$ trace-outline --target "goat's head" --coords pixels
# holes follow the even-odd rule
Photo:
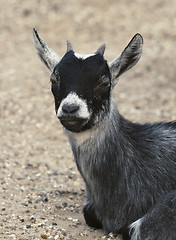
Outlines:
[[[35,47],[40,58],[42,60],[52,73],[50,79],[52,92],[55,99],[55,107],[56,113],[62,124],[67,130],[75,132],[83,131],[92,127],[102,120],[110,110],[111,90],[115,85],[119,76],[136,64],[141,57],[143,40],[140,34],[135,35],[119,57],[109,63],[103,57],[105,49],[105,45],[102,45],[94,54],[86,55],[81,55],[74,52],[70,42],[67,42],[67,51],[62,59],[41,40],[35,28],[33,32]]]

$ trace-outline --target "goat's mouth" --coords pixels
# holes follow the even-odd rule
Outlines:
[[[68,130],[74,132],[78,132],[82,131],[82,129],[88,121],[88,119],[82,118],[71,117],[67,117],[63,116],[65,117],[59,117],[59,119],[62,125]]]

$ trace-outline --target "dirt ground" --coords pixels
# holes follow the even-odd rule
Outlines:
[[[155,0],[151,1],[143,0],[113,0],[81,0],[77,1],[69,0],[33,0],[29,1],[15,0],[0,0],[0,102],[1,108],[0,129],[1,133],[0,138],[1,147],[0,166],[0,239],[16,239],[20,240],[39,239],[61,239],[68,240],[101,239],[105,238],[102,230],[91,229],[85,224],[82,214],[82,208],[85,197],[85,189],[84,184],[76,168],[68,141],[54,112],[54,102],[50,90],[49,73],[38,59],[33,47],[32,34],[32,28],[36,27],[45,42],[62,56],[65,52],[67,38],[71,41],[76,51],[82,53],[92,53],[104,42],[107,46],[105,57],[110,61],[120,53],[135,33],[140,32],[144,38],[144,45],[143,56],[135,68],[122,76],[114,92],[120,112],[127,118],[137,122],[176,120],[176,0]]]

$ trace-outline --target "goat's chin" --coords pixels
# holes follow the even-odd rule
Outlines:
[[[79,120],[75,121],[64,121],[60,120],[61,123],[66,130],[73,132],[78,133],[87,129],[86,125],[87,121],[88,120],[82,119],[81,120],[77,121]]]

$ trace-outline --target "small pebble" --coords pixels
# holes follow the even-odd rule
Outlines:
[[[49,202],[48,197],[45,197],[43,201],[46,202],[48,202],[48,200]]]
[[[69,205],[65,202],[62,203],[63,207],[67,207]]]
[[[58,224],[55,222],[53,222],[52,225],[56,226]]]
[[[71,221],[75,222],[79,222],[79,220],[78,219],[74,219]]]
[[[28,229],[31,228],[31,225],[26,225],[27,230]]]
[[[44,239],[48,239],[48,236],[45,234],[41,234],[41,238]]]

